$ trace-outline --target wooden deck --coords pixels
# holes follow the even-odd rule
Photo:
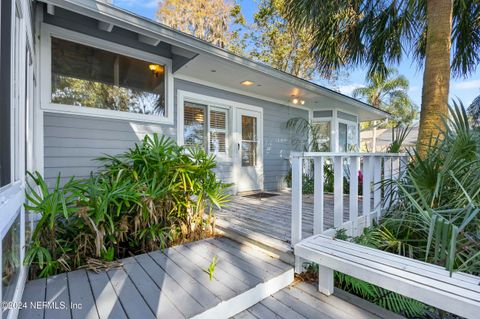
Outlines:
[[[275,241],[283,242],[285,247],[290,245],[291,227],[291,192],[284,191],[275,196],[261,199],[242,196],[234,196],[227,205],[227,207],[217,211],[216,215],[219,220],[217,224],[223,230],[232,230],[247,237],[256,238],[265,243],[266,242],[270,245],[278,245]],[[302,228],[304,238],[313,235],[313,195],[304,195],[303,203]],[[333,194],[326,193],[324,199],[324,225],[325,229],[333,227],[333,209],[334,207]],[[349,216],[348,206],[348,195],[344,196],[344,221],[347,221]],[[362,215],[362,200],[360,196],[359,203],[359,215]]]
[[[392,314],[368,303],[363,305],[361,300],[356,300],[352,303],[351,298],[357,298],[339,291],[337,296],[326,297],[317,292],[314,285],[301,282],[293,283],[293,268],[277,259],[271,257],[259,250],[236,242],[226,238],[212,238],[180,246],[124,259],[122,267],[98,273],[85,270],[79,270],[29,282],[26,285],[22,300],[25,308],[20,310],[19,318],[34,319],[92,319],[205,318],[282,318],[289,319],[302,318],[375,319],[383,317],[393,318]],[[218,261],[212,282],[205,270],[211,262],[213,256],[217,256]]]
[[[346,318],[359,319],[373,318],[378,319],[382,318],[397,319],[404,318],[381,308],[361,300],[356,297],[337,290],[335,295],[327,297],[317,292],[313,284],[302,282],[298,282],[286,288],[285,288],[244,311],[235,316],[234,319],[321,319],[342,319]],[[354,301],[356,306],[349,302]]]
[[[233,316],[288,285],[294,280],[292,267],[255,249],[244,246],[225,238],[209,239],[167,249],[124,259],[122,267],[98,273],[84,270],[78,270],[44,279],[27,282],[22,300],[26,303],[26,308],[20,311],[19,318],[37,319],[82,318],[118,319],[127,318],[219,318],[225,315]],[[206,270],[212,261],[214,255],[219,259],[211,282]]]

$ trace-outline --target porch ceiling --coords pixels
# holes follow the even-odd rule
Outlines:
[[[330,109],[336,107],[358,115],[361,121],[385,119],[388,115],[361,102],[332,91],[323,94],[293,83],[290,81],[278,78],[252,68],[248,68],[238,64],[237,62],[219,58],[205,54],[200,54],[176,72],[175,76],[180,78],[193,79],[199,82],[203,82],[208,85],[263,99],[267,99],[278,103],[285,104],[295,107],[299,107],[291,102],[292,96],[296,96],[305,101],[304,107],[310,109]],[[240,84],[246,80],[253,81],[254,85],[248,86]],[[323,87],[322,90],[329,90]]]

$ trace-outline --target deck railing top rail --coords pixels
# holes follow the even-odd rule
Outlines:
[[[293,158],[301,158],[324,157],[397,157],[395,158],[402,157],[409,157],[409,154],[405,153],[389,153],[377,152],[373,153],[363,152],[291,152],[290,157]]]

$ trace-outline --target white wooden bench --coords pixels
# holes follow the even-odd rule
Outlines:
[[[449,272],[442,267],[385,252],[345,241],[333,239],[324,235],[315,235],[301,241],[294,246],[294,252],[296,256],[319,264],[319,291],[327,295],[332,295],[334,287],[334,270],[354,277],[414,299],[443,310],[468,318],[480,318],[480,277],[458,272],[454,272],[451,277]]]

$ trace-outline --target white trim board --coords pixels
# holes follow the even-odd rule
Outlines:
[[[224,301],[200,314],[196,315],[191,319],[225,318],[229,318],[247,309],[266,298],[291,284],[294,278],[294,273],[292,268],[281,274],[265,282],[260,283],[256,286],[228,300]]]
[[[68,114],[79,114],[83,115],[107,118],[128,120],[171,125],[174,125],[174,81],[172,69],[172,61],[166,58],[122,45],[87,35],[44,23],[41,23],[40,60],[41,90],[41,109],[54,112]],[[149,62],[164,65],[166,69],[166,76],[165,80],[166,108],[167,115],[166,117],[109,110],[51,103],[50,99],[51,95],[51,36],[101,49]]]

